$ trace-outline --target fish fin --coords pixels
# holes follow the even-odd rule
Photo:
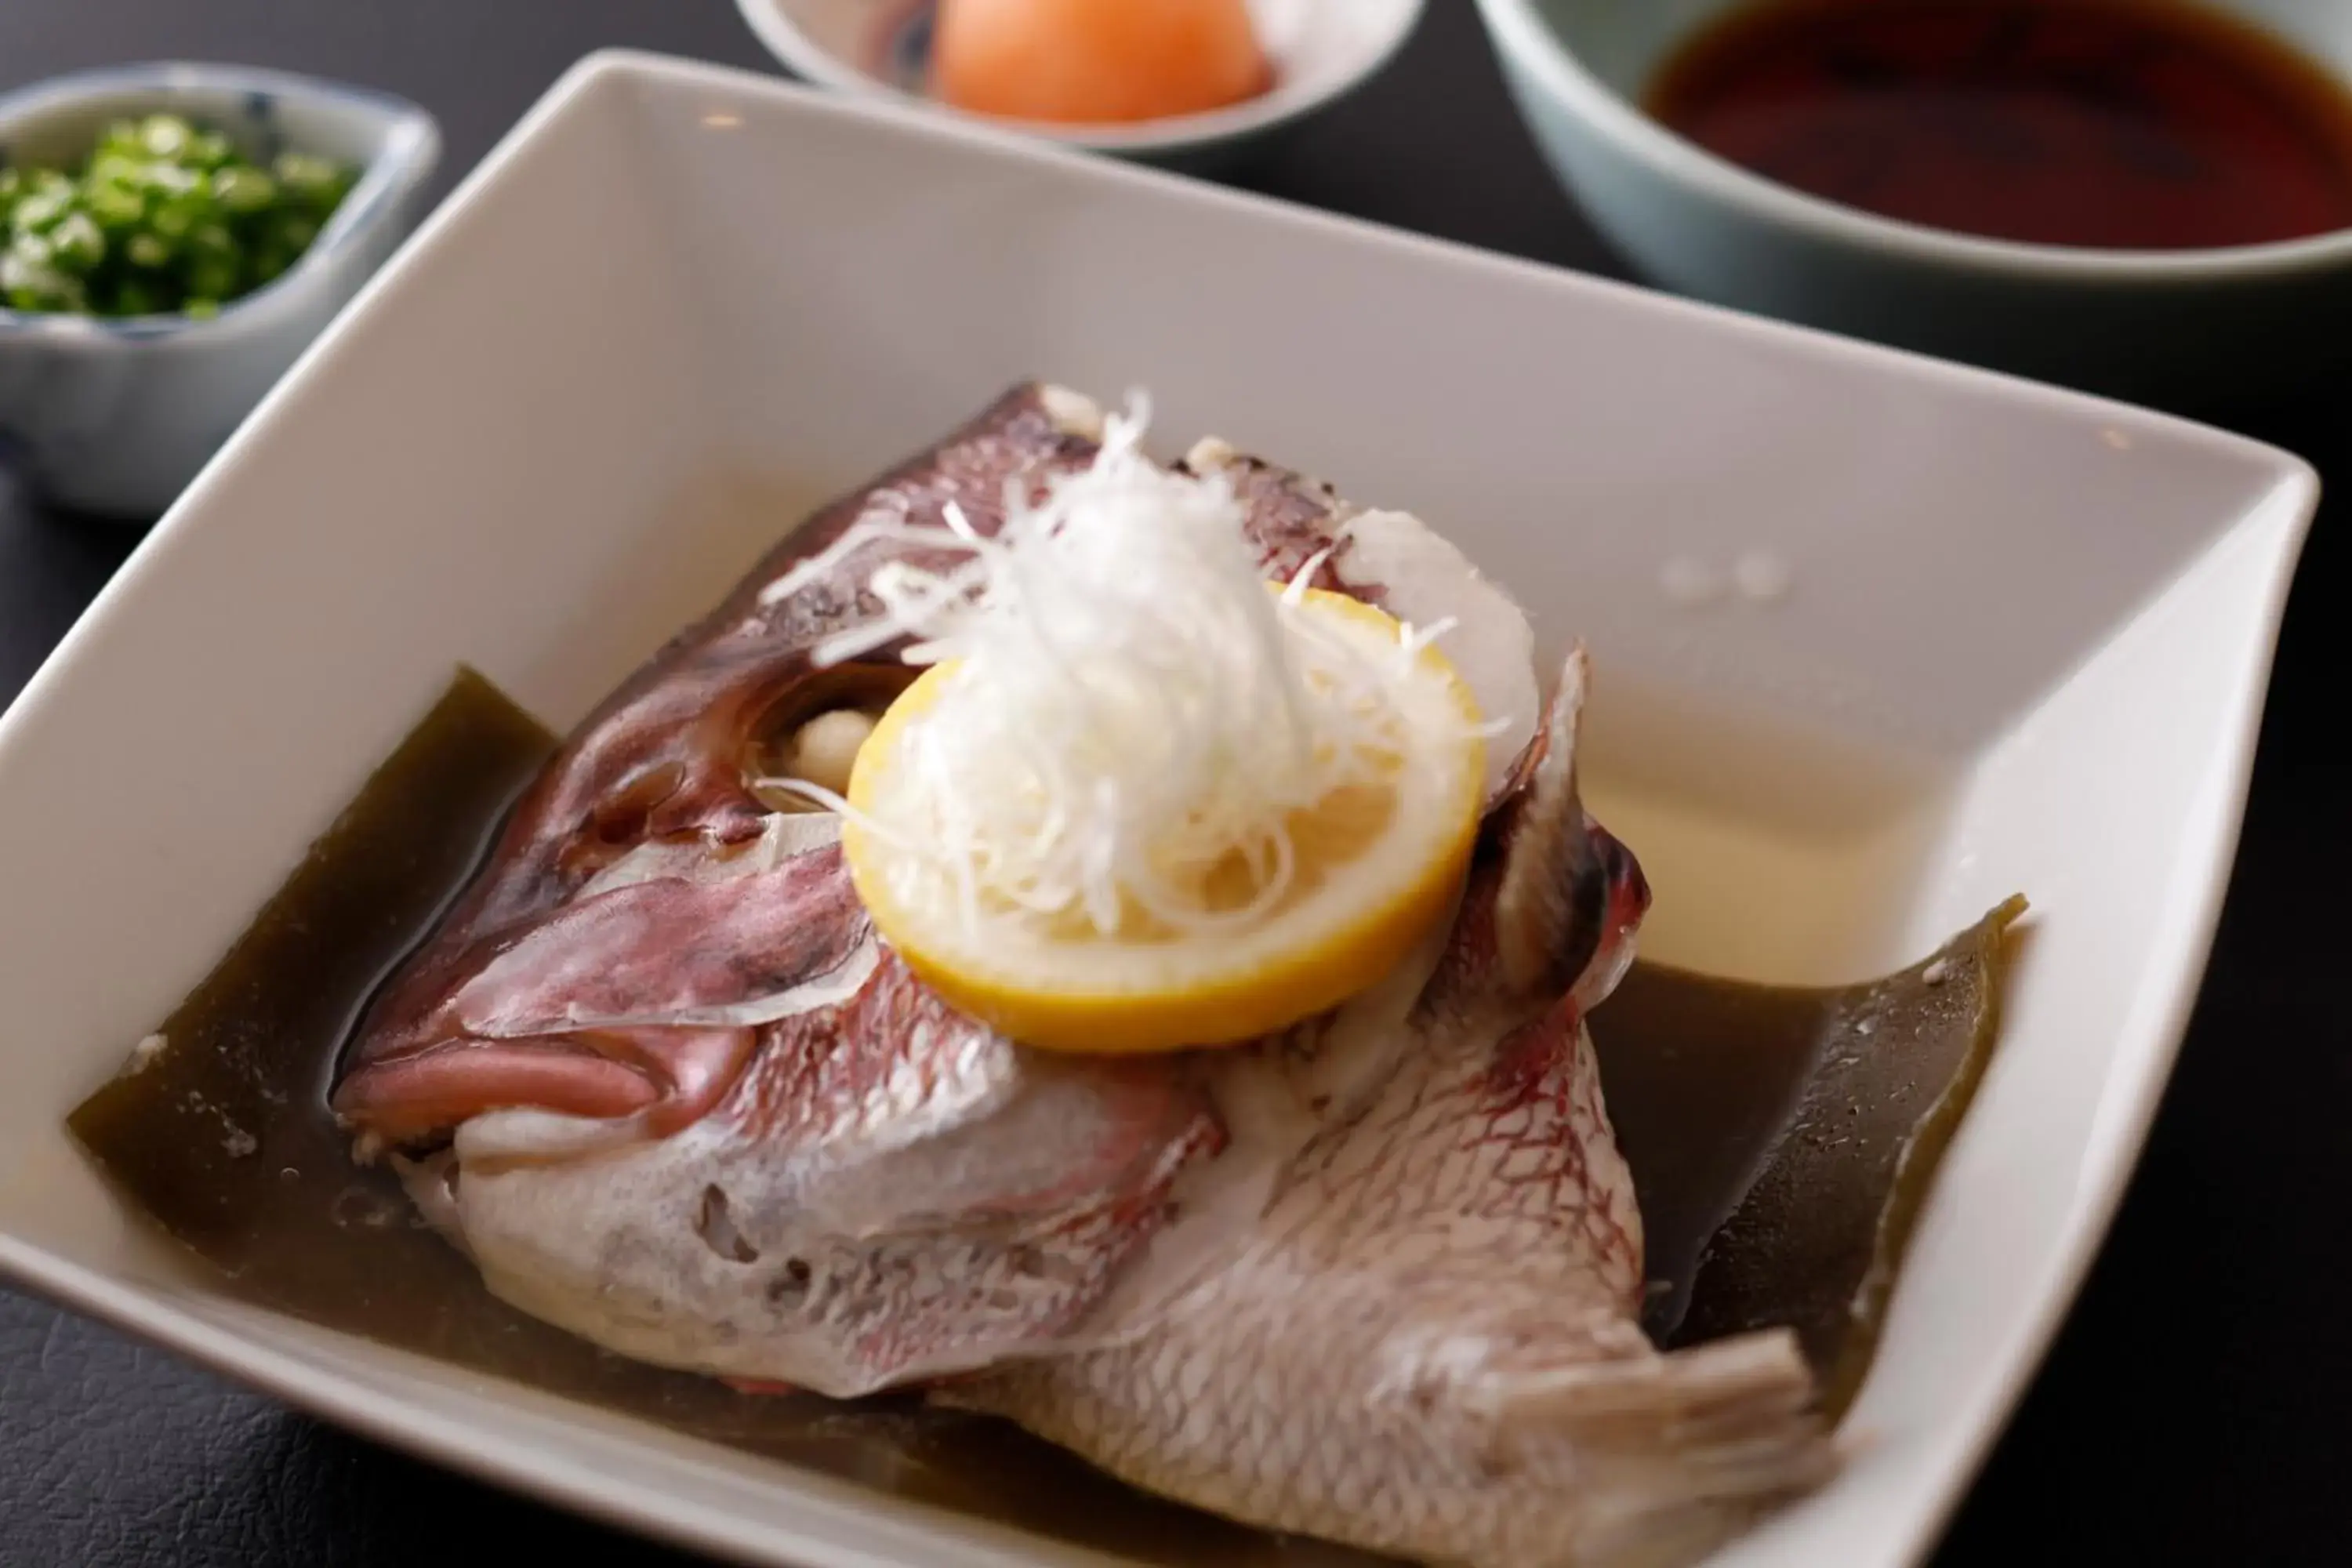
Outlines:
[[[1817,1403],[1815,1383],[1792,1331],[1776,1328],[1664,1354],[1654,1353],[1515,1375],[1490,1397],[1500,1454],[1556,1443],[1572,1445],[1591,1478],[1573,1561],[1582,1568],[1654,1568],[1689,1563],[1738,1531],[1773,1504],[1819,1487],[1838,1468],[1839,1455]]]
[[[1585,972],[1602,944],[1610,900],[1610,866],[1591,831],[1579,792],[1576,755],[1590,663],[1580,644],[1569,654],[1544,726],[1517,762],[1504,833],[1505,855],[1495,906],[1495,939],[1499,980],[1516,995],[1550,997],[1565,994]]]

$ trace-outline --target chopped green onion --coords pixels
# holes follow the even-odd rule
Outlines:
[[[139,166],[138,181],[149,191],[166,198],[184,196],[201,188],[206,183],[204,175],[177,164],[162,162],[152,162]]]
[[[87,273],[104,260],[107,248],[105,234],[88,213],[77,210],[69,214],[57,225],[47,237],[52,254],[58,267],[79,273]]]
[[[101,151],[91,161],[85,174],[85,183],[100,183],[135,187],[142,185],[148,161],[142,155],[116,151]]]
[[[187,233],[185,248],[190,255],[208,258],[225,259],[235,265],[241,253],[241,248],[236,237],[227,225],[213,217],[196,225]]]
[[[275,232],[278,244],[290,255],[298,255],[308,248],[317,237],[319,226],[315,221],[299,215],[288,214],[278,219]]]
[[[74,195],[70,189],[42,188],[23,198],[16,205],[12,216],[12,226],[17,234],[37,233],[52,226],[63,218],[73,205]]]
[[[342,177],[341,169],[329,160],[290,152],[280,154],[275,163],[275,173],[279,182],[293,191],[312,195],[338,190]]]
[[[189,146],[194,132],[187,121],[176,116],[160,114],[150,117],[140,126],[138,143],[150,156],[158,159],[169,159],[180,156]]]
[[[196,257],[190,261],[185,276],[187,290],[191,297],[222,298],[235,291],[239,282],[239,270],[235,259],[216,257]]]
[[[189,204],[175,201],[160,204],[149,221],[152,231],[164,240],[174,244],[185,238],[194,225],[196,215]]]
[[[84,195],[84,208],[100,227],[110,230],[121,229],[142,221],[145,217],[146,203],[138,192],[115,184],[94,184]]]
[[[123,279],[114,295],[114,309],[108,313],[121,316],[135,316],[159,313],[161,307],[159,297],[151,287],[134,278]]]
[[[24,236],[12,242],[5,252],[0,252],[0,295],[5,295],[13,310],[51,311],[81,310],[87,299],[83,282],[51,266],[48,244],[36,236]]]
[[[173,247],[165,239],[150,230],[133,234],[125,246],[125,258],[135,267],[157,268],[166,266],[172,258]]]
[[[208,173],[225,167],[235,155],[235,150],[226,137],[213,132],[199,132],[191,139],[186,154],[187,161],[197,168]]]
[[[170,112],[113,121],[101,132],[79,172],[0,165],[0,302],[16,310],[82,311],[118,317],[177,311],[205,318],[286,272],[312,244],[356,181],[357,171],[316,155],[289,150],[257,166],[222,131]]]
[[[257,169],[243,166],[220,168],[213,176],[212,192],[216,202],[228,212],[243,215],[261,211],[273,204],[278,197],[278,185],[270,175]]]

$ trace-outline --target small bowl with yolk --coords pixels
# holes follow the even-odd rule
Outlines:
[[[1177,167],[1203,168],[1329,105],[1378,74],[1412,34],[1426,0],[736,0],[754,33],[790,71],[812,82],[852,92],[917,99],[941,110],[1078,147]]]

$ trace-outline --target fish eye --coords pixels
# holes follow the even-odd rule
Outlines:
[[[751,726],[741,764],[749,789],[770,810],[798,813],[821,809],[798,792],[783,787],[781,781],[799,781],[838,795],[845,793],[856,752],[887,708],[920,671],[899,665],[863,664],[843,667],[817,679],[802,681],[789,700],[770,705]]]

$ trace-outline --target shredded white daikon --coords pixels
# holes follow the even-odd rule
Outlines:
[[[910,637],[909,663],[955,662],[934,705],[901,731],[888,790],[862,825],[897,850],[911,879],[894,891],[950,889],[970,930],[987,914],[1082,921],[1101,936],[1118,935],[1137,911],[1176,931],[1247,924],[1282,900],[1297,870],[1291,819],[1349,786],[1392,784],[1431,742],[1467,738],[1466,715],[1456,736],[1431,737],[1426,699],[1407,713],[1399,702],[1419,653],[1446,627],[1412,628],[1385,647],[1341,634],[1304,602],[1318,557],[1278,596],[1263,583],[1240,505],[1223,477],[1196,478],[1160,468],[1140,449],[1149,408],[1139,395],[1126,416],[1108,419],[1099,456],[1087,470],[1058,479],[1034,506],[1018,484],[1008,485],[1003,529],[985,539],[951,506],[944,528],[870,516],[764,593],[770,604],[825,579],[879,540],[956,563],[937,572],[901,559],[879,568],[867,584],[884,613],[822,647],[819,662],[838,662]],[[1245,868],[1247,900],[1209,898],[1211,870]],[[837,811],[849,808],[833,791],[776,780]]]

